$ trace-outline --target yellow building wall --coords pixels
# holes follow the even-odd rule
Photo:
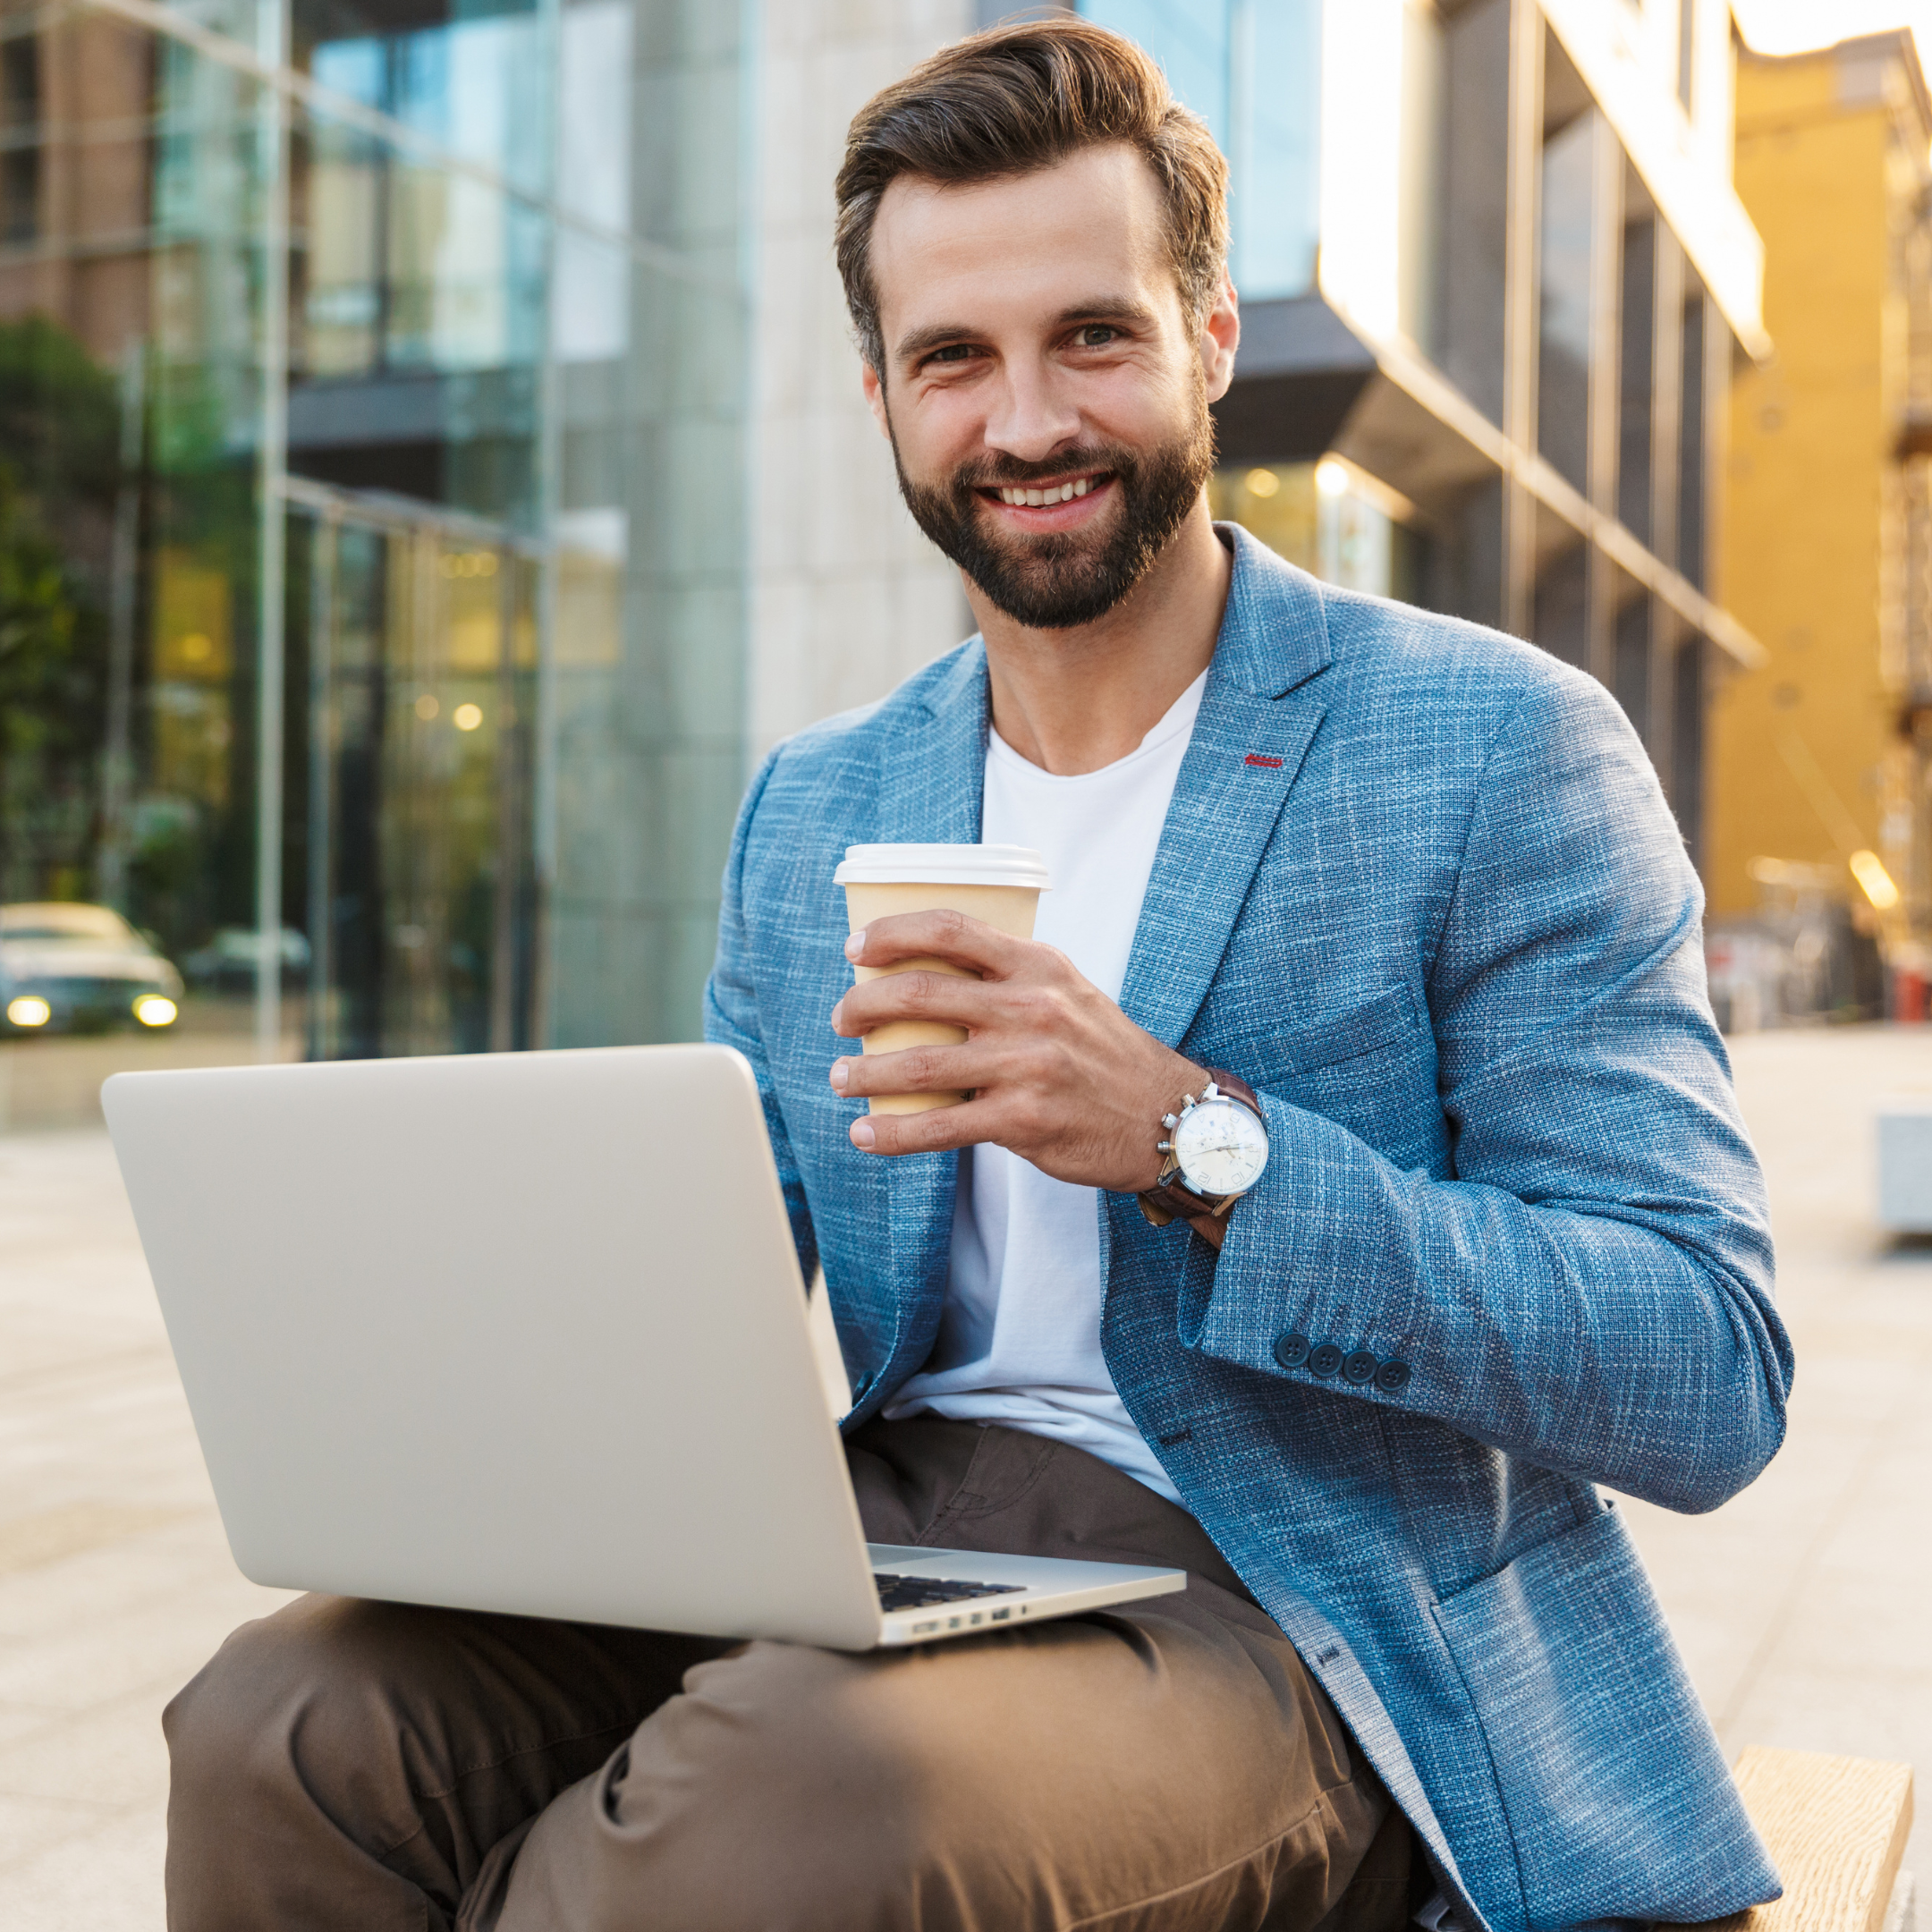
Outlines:
[[[1762,669],[1732,675],[1715,696],[1708,747],[1707,876],[1713,914],[1752,911],[1761,897],[1746,868],[1754,856],[1812,863],[1842,861],[1849,849],[1879,847],[1883,767],[1894,709],[1880,669],[1883,523],[1891,445],[1905,374],[1897,331],[1886,329],[1894,172],[1886,168],[1891,112],[1882,105],[1841,105],[1835,60],[1829,55],[1770,64],[1741,60],[1737,87],[1736,188],[1766,246],[1765,319],[1775,348],[1771,363],[1742,371],[1732,392],[1727,509],[1721,536],[1724,601],[1770,654]]]

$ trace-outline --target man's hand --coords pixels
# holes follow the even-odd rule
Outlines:
[[[862,1114],[850,1127],[853,1145],[884,1156],[996,1143],[1063,1182],[1134,1193],[1154,1185],[1164,1158],[1156,1149],[1160,1117],[1207,1084],[1208,1073],[1139,1028],[1054,947],[1006,936],[983,922],[948,911],[878,919],[847,942],[847,955],[855,964],[883,968],[907,958],[938,957],[977,971],[977,980],[916,970],[857,984],[833,1009],[830,1023],[844,1038],[862,1037],[887,1021],[919,1019],[965,1028],[965,1043],[838,1059],[830,1071],[831,1084],[848,1097],[935,1090],[969,1090],[973,1097],[962,1105],[913,1114]]]

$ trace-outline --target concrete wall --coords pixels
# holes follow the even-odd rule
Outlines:
[[[976,28],[974,0],[767,0],[762,13],[755,186],[751,440],[749,454],[752,593],[748,674],[748,753],[755,761],[774,741],[817,718],[872,700],[973,630],[955,571],[924,540],[899,500],[889,447],[877,433],[860,397],[859,365],[833,260],[834,182],[850,117],[873,93],[942,45]]]

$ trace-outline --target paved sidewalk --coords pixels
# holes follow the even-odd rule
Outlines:
[[[165,1768],[157,1721],[161,1706],[233,1624],[283,1599],[241,1580],[228,1558],[105,1136],[82,1131],[0,1139],[0,1928],[24,1932],[159,1932]],[[1699,1688],[1732,1753],[1750,1741],[1911,1760],[1932,1773],[1932,1246],[1894,1250],[1872,1227],[1871,1105],[1877,1093],[1902,1083],[1932,1090],[1932,1035],[1870,1031],[1765,1035],[1737,1043],[1740,1089],[1772,1178],[1782,1255],[1782,1300],[1799,1339],[1800,1371],[1788,1447],[1757,1486],[1714,1516],[1683,1520],[1633,1504],[1627,1508]],[[1925,1802],[1909,1863],[1932,1879],[1932,1802]]]
[[[161,1707],[230,1627],[284,1599],[242,1580],[229,1558],[105,1133],[89,1131],[0,1140],[0,1927],[21,1932],[159,1932],[166,1763],[157,1723]]]
[[[1912,1762],[1919,1771],[1918,1818],[1905,1863],[1924,1892],[1932,1880],[1932,1243],[1889,1241],[1876,1228],[1875,1103],[1885,1094],[1914,1090],[1932,1102],[1932,1030],[1862,1028],[1756,1035],[1732,1043],[1739,1094],[1768,1174],[1779,1251],[1779,1298],[1799,1358],[1785,1446],[1757,1484],[1710,1517],[1685,1518],[1633,1503],[1625,1508],[1697,1685],[1731,1757],[1750,1742]]]

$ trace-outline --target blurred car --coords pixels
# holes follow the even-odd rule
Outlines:
[[[182,956],[182,966],[191,982],[212,990],[236,993],[251,992],[255,987],[258,942],[256,931],[245,928],[219,928],[208,943]],[[285,927],[279,931],[279,957],[282,980],[284,986],[305,979],[310,962],[310,947],[303,933]]]
[[[61,1031],[96,1031],[130,1023],[157,1031],[177,1021],[183,987],[182,975],[154,945],[110,908],[82,903],[47,902],[0,905],[0,1034],[12,1037]]]

